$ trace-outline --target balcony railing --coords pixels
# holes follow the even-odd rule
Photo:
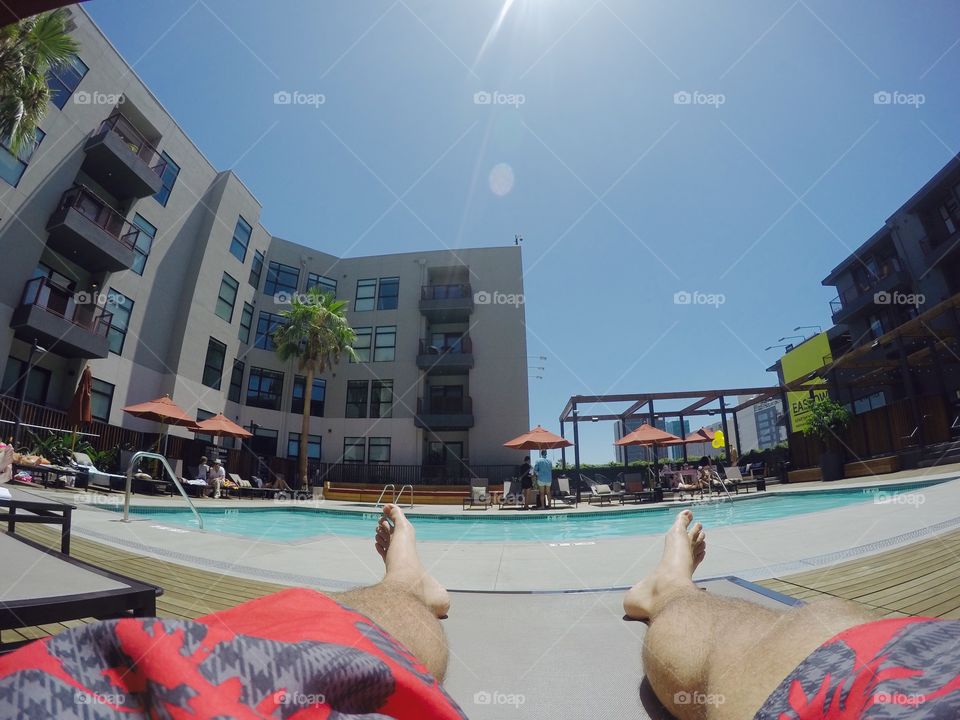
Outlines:
[[[40,308],[98,336],[106,337],[112,321],[112,313],[94,304],[92,300],[78,303],[78,298],[83,295],[93,297],[87,294],[78,294],[56,284],[44,277],[38,277],[26,282],[21,300],[21,305]]]
[[[472,298],[472,292],[471,285],[467,283],[458,283],[454,284],[433,284],[421,286],[421,300],[434,300],[465,299]]]
[[[98,135],[108,130],[116,134],[129,148],[139,158],[158,175],[162,175],[166,167],[167,162],[156,148],[146,140],[143,135],[118,111],[102,122],[95,135]]]
[[[85,186],[79,185],[66,191],[62,197],[56,212],[74,209],[89,220],[102,229],[119,242],[128,248],[133,249],[140,233],[140,229],[129,222],[119,213]]]
[[[455,397],[451,398],[418,398],[417,407],[417,415],[469,415],[473,413],[472,398],[468,396],[459,398]]]
[[[471,337],[463,337],[448,344],[438,346],[425,339],[419,340],[419,355],[451,355],[470,354],[473,352],[472,341]]]
[[[899,259],[895,257],[890,257],[883,261],[878,268],[876,275],[872,275],[867,281],[855,284],[855,286],[839,293],[838,297],[830,302],[831,311],[835,314],[843,309],[858,298],[874,292],[881,281],[893,273],[902,271],[902,265]]]

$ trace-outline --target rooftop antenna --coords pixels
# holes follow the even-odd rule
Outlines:
[[[519,234],[515,234],[515,245],[518,246],[523,242],[523,236]]]

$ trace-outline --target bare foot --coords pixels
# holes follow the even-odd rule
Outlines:
[[[386,571],[384,579],[404,585],[423,602],[428,606],[437,618],[445,618],[449,610],[449,596],[445,588],[425,570],[419,558],[416,549],[414,528],[398,505],[386,504],[383,508],[383,515],[377,525],[375,544],[378,552],[384,560]]]
[[[627,592],[623,604],[624,610],[629,619],[648,620],[658,613],[668,599],[677,593],[696,588],[692,580],[693,573],[705,557],[706,547],[704,530],[699,522],[690,527],[694,514],[689,510],[683,510],[678,515],[673,525],[666,534],[664,550],[661,560],[654,572],[635,585]]]

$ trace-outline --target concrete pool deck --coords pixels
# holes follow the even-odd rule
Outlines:
[[[817,568],[880,552],[960,527],[960,465],[829,483],[771,486],[771,492],[797,492],[840,487],[869,487],[906,481],[949,480],[943,484],[916,491],[914,503],[868,503],[771,520],[709,529],[709,551],[698,577],[736,575],[748,579],[760,579]],[[123,523],[115,512],[75,498],[72,492],[46,491],[37,493],[79,505],[74,515],[74,534],[105,544],[193,567],[258,580],[336,590],[375,582],[382,576],[382,564],[371,539],[324,535],[295,543],[237,537],[136,516],[130,523]],[[651,570],[660,556],[660,534],[602,538],[573,542],[419,542],[425,567],[452,590],[503,592],[579,590],[626,587]],[[459,507],[415,507],[414,514],[492,515],[501,511],[464,511]],[[277,507],[273,502],[235,501],[203,501],[202,507]],[[136,507],[183,504],[177,499],[135,497]],[[321,507],[371,512],[370,506],[329,502]],[[645,506],[612,506],[614,511],[645,512]],[[580,506],[576,512],[607,512],[611,509]]]

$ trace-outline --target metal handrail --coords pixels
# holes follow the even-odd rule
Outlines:
[[[729,499],[732,499],[732,495],[730,494],[726,484],[726,480],[716,471],[712,471],[713,479],[717,480]]]
[[[398,504],[398,502],[403,494],[404,490],[409,489],[411,498],[409,508],[414,508],[414,497],[413,486],[409,484],[404,484],[397,493],[394,498],[394,504]]]
[[[146,451],[137,451],[132,457],[126,475],[123,521],[129,523],[129,510],[133,471],[140,458],[147,458],[159,460],[170,476],[196,518],[200,529],[204,529],[203,520],[168,462],[163,455]]]
[[[382,500],[384,495],[388,489],[392,489],[395,493],[396,489],[395,484],[389,483],[384,486],[378,499],[375,506],[379,506],[382,504]]]

